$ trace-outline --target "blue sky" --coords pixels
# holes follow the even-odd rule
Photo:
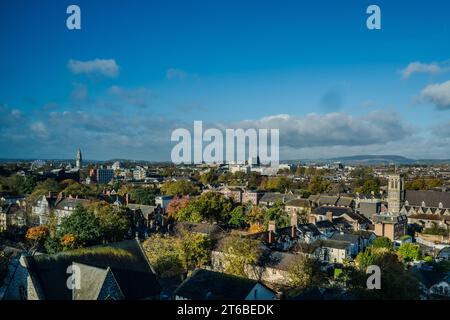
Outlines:
[[[128,158],[152,160],[169,160],[171,147],[170,132],[179,127],[192,128],[193,120],[202,120],[210,126],[233,127],[243,125],[253,127],[280,127],[281,157],[285,159],[328,157],[358,154],[396,154],[416,158],[450,158],[450,2],[441,0],[421,1],[370,1],[352,0],[330,1],[233,1],[143,1],[91,0],[87,1],[3,0],[0,5],[0,158],[58,158],[73,157],[79,145],[88,159]],[[366,9],[372,3],[381,7],[382,30],[366,29]],[[67,30],[66,25],[66,7],[76,3],[81,9],[81,30]]]

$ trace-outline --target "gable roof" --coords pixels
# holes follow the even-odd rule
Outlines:
[[[188,278],[175,290],[174,295],[193,300],[244,300],[259,281],[218,272],[202,269],[197,269],[192,274],[189,278]]]
[[[422,202],[425,202],[426,207],[439,207],[439,203],[442,203],[443,208],[450,208],[450,192],[444,192],[428,190],[405,190],[405,201],[408,201],[408,206],[422,206]]]
[[[84,265],[83,269],[89,271],[95,271],[90,282],[100,284],[106,275],[106,269],[110,269],[116,280],[126,299],[140,299],[159,294],[161,288],[149,263],[137,240],[128,240],[126,241],[63,252],[53,255],[45,255],[45,254],[26,257],[29,267],[29,272],[37,281],[46,299],[55,300],[72,300],[72,291],[67,288],[66,283],[68,277],[67,268],[74,263],[80,264]],[[90,290],[82,293],[83,296],[90,297],[95,296],[95,291],[98,286],[93,286]]]
[[[318,240],[318,244],[322,247],[325,247],[339,249],[347,249],[350,244],[350,243],[346,241],[330,240]]]
[[[287,206],[300,207],[308,207],[309,205],[308,200],[306,199],[293,199],[288,201],[287,201],[285,205]]]
[[[313,211],[314,214],[321,215],[326,215],[327,212],[332,212],[333,217],[338,217],[344,214],[344,213],[348,213],[352,212],[352,209],[347,207],[343,207],[325,206],[320,206],[322,207],[315,208]]]
[[[317,236],[321,235],[321,234],[319,230],[316,225],[315,225],[311,223],[306,223],[308,224],[301,224],[297,225],[298,230],[299,230],[304,233],[308,233],[306,232],[312,233],[313,236]]]
[[[356,234],[340,232],[336,232],[331,236],[330,240],[345,241],[345,242],[354,243],[358,243],[360,237]]]
[[[265,262],[265,266],[268,267],[275,269],[286,271],[288,271],[291,266],[298,260],[300,256],[296,254],[289,253],[277,251],[271,251],[269,256],[267,260]]]
[[[348,197],[340,196],[336,204],[338,206],[342,206],[349,207],[353,203],[353,199],[352,197]]]
[[[146,205],[136,204],[129,204],[126,206],[132,210],[140,210],[146,219],[154,212],[157,207],[157,206]]]
[[[326,219],[325,220],[317,221],[316,220],[315,224],[318,229],[335,229],[336,231],[336,227],[334,223]]]

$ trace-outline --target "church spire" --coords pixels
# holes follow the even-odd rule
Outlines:
[[[82,167],[82,157],[81,150],[79,147],[78,150],[76,158],[76,167],[79,169],[83,168]]]

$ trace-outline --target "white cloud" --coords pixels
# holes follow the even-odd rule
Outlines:
[[[437,109],[442,110],[450,109],[450,80],[440,84],[431,84],[424,88],[421,92],[421,98],[426,101],[433,103]]]
[[[47,127],[46,126],[43,122],[39,121],[38,121],[30,124],[30,128],[32,132],[36,134],[38,137],[42,138],[46,138],[48,135]]]
[[[166,71],[166,78],[170,80],[175,79],[183,80],[183,79],[187,78],[188,74],[188,73],[183,70],[174,68],[171,68]]]
[[[272,128],[280,130],[280,146],[295,148],[316,147],[345,146],[363,146],[379,144],[384,144],[388,142],[401,140],[411,134],[410,128],[401,122],[397,114],[392,111],[378,110],[362,116],[354,116],[343,113],[328,113],[323,115],[315,114],[309,114],[305,116],[295,116],[283,114],[266,117],[259,120],[248,120],[235,124],[234,127],[251,128]]]
[[[118,76],[119,72],[119,67],[114,59],[97,59],[85,61],[74,60],[70,59],[68,65],[68,67],[71,72],[75,74],[91,74],[102,75],[108,77],[114,77]]]
[[[401,71],[403,79],[407,79],[411,76],[416,73],[425,73],[436,74],[444,71],[444,70],[439,64],[434,62],[430,63],[412,62],[404,69]]]

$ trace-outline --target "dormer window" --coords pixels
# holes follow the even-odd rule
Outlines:
[[[423,200],[421,206],[424,207],[426,207],[426,205],[424,201]]]
[[[440,208],[438,209],[443,209],[443,204],[441,201],[438,206]]]
[[[409,201],[407,199],[405,202],[405,206],[409,206]]]

